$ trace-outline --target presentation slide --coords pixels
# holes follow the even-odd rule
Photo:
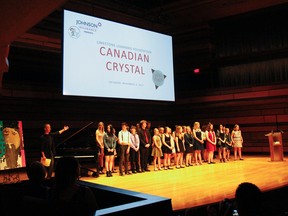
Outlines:
[[[91,16],[86,15],[66,10],[64,10],[63,41],[63,95],[72,96],[86,96],[115,98],[136,99],[166,101],[175,101],[173,61],[173,56],[172,37],[170,36],[126,25]]]

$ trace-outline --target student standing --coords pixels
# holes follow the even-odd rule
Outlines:
[[[220,161],[221,162],[226,162],[226,141],[224,128],[222,124],[221,125],[220,123],[219,128],[216,133],[217,141],[218,153]]]
[[[185,163],[187,167],[190,166],[192,166],[192,157],[193,151],[194,139],[192,131],[190,126],[187,126],[186,129],[186,133],[184,134],[184,138],[185,142],[186,152]]]
[[[156,127],[154,130],[153,142],[152,147],[152,151],[151,156],[155,157],[154,158],[154,171],[161,170],[162,170],[161,165],[161,157],[163,156],[162,149],[161,150],[162,145],[161,138],[159,134],[159,131]],[[157,168],[157,164],[158,162],[158,166]]]
[[[103,137],[104,149],[105,161],[105,165],[106,173],[107,177],[112,177],[112,173],[114,166],[113,168],[114,162],[114,157],[116,149],[116,142],[117,140],[115,135],[113,131],[114,131],[114,129],[112,125],[110,123],[107,127],[107,131],[104,135]]]
[[[98,127],[95,133],[96,138],[96,142],[98,150],[98,161],[96,163],[96,170],[99,171],[99,174],[103,174],[104,160],[104,148],[103,137],[105,133],[104,124],[103,122],[99,122],[98,125]]]
[[[140,156],[139,152],[140,144],[139,136],[136,132],[136,126],[133,126],[132,124],[130,131],[131,132],[130,139],[130,159],[131,169],[132,173],[139,173],[140,171],[139,160]]]
[[[240,128],[238,124],[237,123],[234,127],[234,128],[231,134],[231,137],[234,148],[234,160],[237,160],[237,153],[238,155],[240,160],[243,160],[242,155],[243,138],[242,135]]]
[[[206,134],[206,144],[208,155],[208,164],[214,164],[214,152],[216,149],[216,135],[213,128],[213,124],[211,123],[209,123],[207,127]]]
[[[173,169],[171,165],[171,160],[172,150],[175,149],[174,146],[174,139],[172,137],[171,132],[171,128],[167,127],[165,127],[165,132],[162,136],[162,147],[163,151],[162,151],[164,155],[164,168],[165,170],[169,169]]]
[[[182,132],[182,126],[177,126],[176,129],[175,137],[176,155],[176,168],[183,168],[186,166],[183,166],[183,157],[185,150],[184,140],[184,136]]]
[[[149,170],[147,165],[149,156],[149,150],[151,143],[151,135],[147,129],[146,127],[147,125],[147,121],[145,120],[141,120],[140,123],[140,127],[138,131],[140,142],[140,157],[141,171],[143,172],[147,172],[151,171]]]
[[[195,164],[198,165],[202,165],[202,161],[201,152],[203,149],[204,140],[203,139],[203,134],[200,128],[200,124],[199,122],[195,122],[193,127],[194,145],[194,156]]]
[[[231,135],[229,131],[229,128],[225,128],[225,136],[226,152],[227,152],[226,155],[226,160],[229,161],[230,159],[230,154],[232,147],[232,142]]]
[[[123,176],[123,169],[122,167],[124,163],[124,168],[125,174],[131,174],[128,169],[129,158],[130,148],[131,143],[130,142],[130,133],[127,129],[128,126],[126,122],[123,122],[121,125],[122,130],[118,132],[118,142],[120,145],[120,153],[119,168],[120,176]]]

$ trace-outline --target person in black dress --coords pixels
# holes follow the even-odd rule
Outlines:
[[[164,166],[164,170],[170,169],[174,169],[171,166],[171,159],[172,151],[174,148],[174,141],[171,134],[172,133],[171,128],[167,127],[165,127],[165,132],[162,136],[162,146],[164,157],[164,162],[163,160]]]
[[[226,162],[226,146],[225,133],[224,128],[222,124],[219,125],[219,131],[218,129],[216,133],[217,141],[218,153],[220,161],[221,162]]]
[[[183,156],[186,149],[185,150],[184,139],[184,134],[182,132],[182,126],[177,126],[176,129],[175,136],[175,140],[176,146],[175,144],[176,150],[176,167],[177,169],[182,168],[186,167],[184,166],[183,165]]]
[[[230,154],[232,147],[232,141],[230,132],[229,128],[226,127],[225,130],[225,137],[226,153],[226,161],[229,161],[230,159]]]
[[[187,167],[190,166],[192,166],[192,157],[193,151],[194,139],[192,131],[190,126],[187,126],[186,129],[186,133],[184,135],[185,144],[186,152],[185,163]]]
[[[146,129],[148,132],[151,138],[151,143],[152,143],[152,139],[154,133],[152,127],[151,121],[147,121]],[[151,165],[152,165],[153,159],[152,155],[151,157],[152,149],[152,144],[151,145],[149,146],[148,151],[149,151],[148,153],[148,157],[147,161],[148,159],[148,164]]]
[[[194,141],[194,154],[195,164],[198,165],[202,165],[202,161],[201,152],[203,149],[204,140],[203,139],[203,134],[200,128],[200,123],[195,121],[193,129]]]

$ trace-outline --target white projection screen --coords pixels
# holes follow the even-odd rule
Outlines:
[[[68,10],[64,10],[63,41],[63,95],[72,96],[81,96],[132,99],[137,99],[163,101],[175,101],[173,62],[173,56],[172,37],[170,36],[134,27],[74,12]]]

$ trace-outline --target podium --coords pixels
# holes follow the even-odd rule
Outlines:
[[[271,162],[278,161],[282,161],[284,160],[283,151],[282,134],[282,132],[273,132],[273,131],[265,135],[266,136],[268,137],[270,150],[270,160]]]

